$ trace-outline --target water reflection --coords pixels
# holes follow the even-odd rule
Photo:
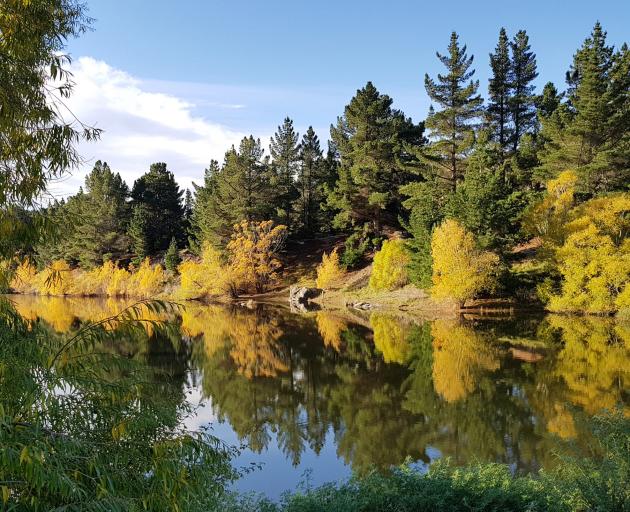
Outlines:
[[[341,461],[359,472],[400,463],[409,458],[426,463],[439,456],[450,456],[456,464],[477,460],[506,462],[526,472],[553,464],[554,454],[566,439],[585,449],[589,443],[582,420],[604,408],[620,406],[630,415],[630,326],[609,319],[550,316],[545,318],[440,320],[421,323],[377,311],[366,317],[349,317],[342,312],[319,311],[299,316],[283,309],[259,306],[253,308],[188,305],[179,318],[172,318],[173,334],[166,340],[147,330],[144,339],[122,340],[106,349],[142,360],[156,369],[155,384],[174,386],[184,392],[186,382],[193,382],[197,393],[210,404],[212,414],[264,461],[268,450],[281,449],[285,462],[270,459],[266,471],[276,472],[278,463],[289,467],[300,464],[305,455],[327,454],[324,463],[333,466]],[[19,314],[33,322],[42,320],[58,333],[76,329],[85,321],[102,319],[122,309],[125,305],[114,301],[13,296]],[[336,457],[325,450],[333,442]]]

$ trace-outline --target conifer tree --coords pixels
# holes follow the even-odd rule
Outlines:
[[[146,257],[150,254],[152,245],[150,239],[150,231],[149,227],[152,222],[152,211],[146,203],[139,203],[133,206],[132,214],[128,230],[128,234],[131,239],[133,252],[136,255],[134,261],[138,264]]]
[[[544,87],[542,94],[537,98],[536,103],[537,113],[540,118],[545,119],[549,118],[558,108],[560,106],[563,95],[559,93],[553,82],[547,82]]]
[[[176,271],[178,266],[181,261],[179,254],[175,237],[173,237],[170,242],[169,246],[165,254],[164,262],[166,269],[172,272]]]
[[[299,195],[297,202],[297,209],[300,215],[300,220],[302,228],[305,232],[310,234],[316,232],[318,217],[319,205],[322,195],[322,178],[323,170],[322,153],[318,137],[310,125],[303,137],[300,146],[298,176],[296,185],[298,189]]]
[[[422,125],[416,125],[400,111],[392,108],[393,101],[389,96],[381,94],[369,81],[366,86],[357,92],[345,109],[344,116],[338,119],[337,127],[331,127],[331,137],[340,155],[339,178],[328,199],[329,205],[338,211],[334,223],[338,229],[351,226],[360,227],[369,222],[375,232],[379,232],[383,225],[397,226],[400,206],[399,186],[408,180],[408,172],[403,162],[405,144],[416,145],[422,143]]]
[[[437,57],[446,66],[447,74],[438,74],[437,81],[425,74],[425,88],[432,102],[440,106],[440,111],[431,106],[425,125],[428,129],[431,142],[423,153],[423,158],[430,168],[432,174],[454,191],[463,178],[465,171],[465,159],[474,144],[474,130],[476,122],[481,113],[482,99],[477,93],[479,85],[479,81],[473,81],[474,69],[471,69],[474,56],[468,57],[466,53],[466,46],[460,47],[457,34],[452,32],[447,54],[443,55],[438,52]]]
[[[149,254],[159,251],[166,250],[173,236],[183,241],[185,233],[183,229],[184,209],[182,202],[182,192],[176,182],[173,173],[168,170],[166,163],[155,163],[150,166],[150,170],[134,182],[131,194],[134,205],[144,205],[143,211],[149,212],[144,218],[147,249]]]
[[[532,82],[538,75],[537,71],[536,56],[531,50],[529,43],[529,38],[524,30],[519,30],[510,45],[512,53],[512,58],[509,81],[514,94],[509,99],[509,107],[513,125],[512,140],[512,150],[516,153],[521,137],[535,127],[536,118],[534,86]]]
[[[630,97],[627,92],[630,88],[630,56],[626,44],[617,52],[606,43],[606,33],[597,22],[591,34],[574,56],[572,65],[567,74],[567,101],[558,107],[550,117],[543,119],[542,132],[545,142],[541,156],[542,164],[539,170],[543,178],[553,177],[567,168],[575,169],[580,177],[579,189],[588,194],[593,194],[626,189],[630,180],[630,113]]]
[[[234,225],[244,220],[249,222],[269,219],[273,213],[273,203],[275,196],[270,179],[269,162],[261,146],[259,139],[250,136],[242,139],[238,152],[233,146],[226,154],[224,163],[221,170],[212,175],[211,190],[205,204],[205,234],[204,238],[216,246],[222,246],[230,239]]]
[[[299,162],[299,134],[294,130],[293,121],[287,116],[272,137],[270,143],[270,154],[272,159],[271,174],[271,184],[275,192],[275,204],[278,209],[277,214],[277,221],[291,230],[293,213],[293,203],[297,197],[297,191],[295,183]]]
[[[212,160],[204,172],[204,183],[200,186],[193,182],[194,194],[189,233],[195,245],[195,249],[200,249],[205,241],[211,242],[216,225],[215,211],[216,187],[215,187],[217,176],[221,169],[217,160]]]
[[[490,55],[490,64],[492,72],[492,76],[489,81],[489,104],[487,108],[487,114],[493,138],[505,152],[512,137],[510,127],[510,104],[512,87],[511,80],[511,73],[510,46],[507,34],[504,28],[500,28],[499,39],[494,53]]]

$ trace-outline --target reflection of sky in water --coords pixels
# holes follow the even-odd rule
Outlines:
[[[248,472],[234,484],[234,489],[243,492],[261,492],[264,488],[264,494],[272,499],[278,499],[284,491],[296,488],[300,485],[318,486],[328,482],[346,479],[351,475],[351,468],[337,457],[334,433],[329,429],[323,446],[317,455],[307,444],[302,452],[300,464],[293,466],[281,449],[275,433],[271,432],[268,446],[260,454],[246,448],[233,461],[234,468],[254,469]],[[241,442],[229,423],[217,421],[212,409],[211,399],[203,400],[200,386],[191,385],[189,397],[190,404],[197,405],[194,415],[186,419],[185,426],[191,430],[197,430],[202,426],[210,426],[212,434],[230,446],[240,446]]]

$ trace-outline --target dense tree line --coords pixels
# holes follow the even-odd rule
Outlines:
[[[169,267],[176,268],[178,250],[188,247],[198,254],[206,243],[222,251],[230,241],[236,223],[269,221],[286,226],[289,237],[297,240],[337,232],[349,235],[340,260],[348,267],[360,262],[364,253],[395,231],[407,232],[412,253],[409,269],[412,280],[423,287],[431,280],[430,238],[435,227],[449,217],[472,233],[479,247],[504,255],[531,234],[522,229],[522,219],[543,194],[547,182],[569,168],[577,174],[576,195],[578,203],[607,194],[627,190],[630,179],[630,52],[626,43],[617,50],[608,44],[599,22],[576,52],[567,72],[564,92],[549,82],[537,93],[534,82],[538,76],[537,59],[524,29],[511,36],[502,27],[495,50],[488,56],[491,73],[484,102],[481,83],[475,79],[474,58],[453,31],[445,52],[436,54],[444,69],[435,78],[425,74],[425,89],[432,103],[425,121],[417,123],[393,106],[393,100],[369,82],[355,94],[332,127],[326,153],[312,126],[301,137],[287,116],[272,137],[268,149],[251,135],[227,151],[222,162],[210,161],[202,183],[183,193],[165,163],[156,163],[129,188],[105,163],[97,162],[80,193],[50,207],[50,213],[66,227],[56,242],[36,249],[42,262],[59,258],[88,267],[100,264],[103,259],[130,260],[169,253]]]

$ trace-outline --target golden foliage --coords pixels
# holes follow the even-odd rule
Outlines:
[[[385,240],[382,245],[381,249],[375,254],[373,267],[369,282],[370,289],[378,290],[392,290],[408,283],[407,267],[410,262],[410,255],[404,241],[399,240]]]
[[[463,226],[454,220],[448,219],[435,229],[432,236],[431,246],[433,262],[433,279],[432,295],[437,298],[453,298],[462,303],[467,299],[474,297],[482,291],[492,291],[496,285],[496,275],[499,259],[495,253],[477,250],[473,235],[465,230]]]
[[[407,332],[402,323],[392,315],[374,312],[370,317],[370,324],[374,334],[374,343],[375,347],[383,356],[385,363],[395,362],[403,365],[409,358],[411,354],[411,346],[407,338]]]
[[[316,321],[317,329],[324,343],[324,347],[332,347],[335,351],[340,352],[342,344],[342,333],[348,328],[348,324],[346,320],[334,314],[324,310],[319,310],[316,315]]]
[[[442,320],[436,320],[431,325],[431,332],[433,340],[433,381],[436,392],[448,402],[453,402],[463,399],[476,389],[479,377],[485,372],[496,370],[500,367],[499,356],[495,349],[483,339],[472,329],[456,321]]]
[[[571,213],[572,220],[565,226],[566,237],[563,244],[555,250],[555,259],[562,277],[562,289],[559,295],[552,296],[549,302],[549,309],[556,311],[566,311],[577,310],[592,313],[612,312],[627,307],[628,284],[630,280],[630,207],[630,194],[622,193],[605,197],[595,198],[573,209]]]
[[[181,277],[180,286],[177,295],[184,300],[201,298],[225,293],[229,281],[228,269],[223,265],[220,253],[209,244],[205,244],[202,251],[200,261],[187,260],[182,262],[178,267],[178,271]]]
[[[547,245],[551,244],[555,245],[560,244],[564,236],[565,225],[569,218],[570,211],[574,204],[575,187],[579,178],[574,171],[563,171],[556,179],[550,180],[547,184],[547,192],[542,201],[530,208],[524,217],[523,224],[525,231],[533,235],[542,237]]]
[[[249,291],[254,291],[258,293],[265,291],[266,287],[277,278],[277,270],[282,266],[277,257],[279,252],[283,246],[287,235],[287,228],[283,225],[274,226],[272,221],[252,222],[244,221],[234,226],[234,232],[227,248],[229,255],[229,262],[231,286],[234,293],[240,290]]]
[[[316,270],[317,274],[316,283],[317,288],[328,289],[339,284],[347,272],[344,267],[340,264],[340,260],[338,252],[338,248],[334,248],[330,255],[324,252],[322,256],[322,261]]]
[[[62,260],[57,260],[52,263],[36,276],[36,288],[39,294],[46,295],[61,296],[70,294],[72,292],[74,285],[73,275],[68,263]]]
[[[37,271],[36,267],[32,264],[28,258],[26,258],[19,263],[13,275],[10,285],[12,290],[18,293],[32,293],[36,291],[36,283]]]

